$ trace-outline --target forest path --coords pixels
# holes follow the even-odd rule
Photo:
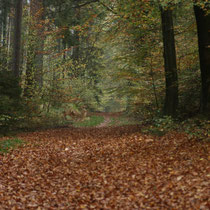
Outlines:
[[[109,126],[109,125],[111,121],[111,120],[110,116],[104,116],[104,122],[103,122],[97,126],[95,127],[100,128],[105,127]]]
[[[121,115],[122,116],[123,113],[121,112],[109,113],[105,113],[101,112],[103,113],[91,113],[94,115],[103,116],[104,118],[104,122],[103,122],[97,126],[95,127],[100,128],[101,128],[109,126],[111,126],[111,123],[113,119],[117,119],[120,120],[118,119]],[[117,126],[116,124],[115,126]]]
[[[120,126],[118,127],[80,128],[67,128],[51,129],[43,131],[19,134],[18,138],[25,140],[28,143],[23,147],[15,150],[6,155],[0,155],[0,209],[121,209],[208,209],[209,193],[209,158],[210,144],[188,139],[186,135],[179,133],[170,133],[162,137],[151,136],[141,134],[139,126]]]

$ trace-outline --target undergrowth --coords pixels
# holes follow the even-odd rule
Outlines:
[[[10,150],[15,148],[24,144],[24,141],[19,139],[6,139],[8,140],[4,140],[0,141],[0,154],[8,153]]]
[[[111,117],[111,122],[110,120],[109,126],[115,126],[130,125],[136,124],[138,123],[134,120],[128,117],[124,116],[121,116],[117,117]]]
[[[147,125],[142,128],[142,133],[150,134],[158,136],[162,136],[169,132],[173,131],[182,132],[188,134],[189,138],[194,138],[198,140],[210,140],[210,122],[208,119],[204,119],[199,117],[195,117],[190,119],[179,121],[181,120],[170,118],[172,117],[166,116],[164,117],[157,117],[152,120],[148,121],[148,123],[143,122],[142,124],[146,124]]]
[[[98,116],[92,115],[94,116],[91,116],[87,118],[83,121],[79,122],[73,122],[73,126],[76,127],[94,127],[100,124],[104,121],[104,117],[102,116]]]

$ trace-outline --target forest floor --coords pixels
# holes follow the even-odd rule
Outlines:
[[[136,125],[112,126],[107,126],[110,121],[110,116],[106,116],[105,123],[97,127],[91,128],[77,128],[71,127],[46,130],[19,134],[17,137],[25,141],[25,145],[13,150],[6,154],[0,154],[0,209],[111,209],[209,209],[210,199],[210,174],[209,157],[210,143],[191,139],[186,135],[182,133],[171,132],[161,137],[148,135],[141,133],[141,127]]]

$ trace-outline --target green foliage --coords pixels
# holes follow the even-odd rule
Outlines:
[[[100,124],[104,121],[104,117],[102,116],[96,116],[94,115],[87,118],[87,119],[81,122],[75,122],[74,121],[73,126],[78,127],[94,127]]]
[[[8,69],[8,64],[10,57],[9,59],[8,54],[6,46],[0,46],[0,71],[7,71]]]
[[[27,119],[24,119],[21,123],[20,122],[18,127],[20,130],[29,131],[34,131],[38,129],[42,129],[55,128],[70,125],[71,123],[70,121],[66,122],[63,119],[63,115],[61,111],[56,111],[52,110],[48,113],[44,112],[38,116],[34,115],[34,116]]]
[[[189,136],[190,138],[194,138],[202,140],[209,140],[210,138],[210,122],[209,120],[204,118],[205,117],[198,116],[200,117],[197,117],[189,119],[186,120],[181,123],[181,130],[190,135]]]
[[[149,125],[150,126],[146,126],[143,130],[142,128],[142,132],[149,133],[153,135],[161,136],[164,135],[169,132],[178,129],[178,125],[177,123],[172,117],[168,116],[163,116],[165,117],[157,117],[152,120],[153,121],[148,121]],[[147,122],[143,122],[146,123],[147,125]]]
[[[149,134],[160,136],[164,135],[169,132],[173,131],[177,131],[182,132],[188,134],[189,139],[190,138],[195,138],[198,140],[209,140],[210,138],[210,121],[206,118],[202,116],[199,116],[181,121],[177,119],[175,120],[168,116],[164,116],[166,117],[157,117],[152,120],[153,121],[149,120],[141,123],[147,126],[143,126],[142,132]]]
[[[200,96],[200,89],[201,85],[200,76],[199,78],[200,73],[199,68],[194,69],[184,70],[180,75],[180,80],[179,84],[180,90],[179,95],[180,93],[179,102],[179,111],[183,118],[192,117],[190,116],[196,115],[199,110]]]
[[[0,91],[1,95],[4,95],[10,97],[8,98],[13,98],[14,100],[18,100],[20,99],[21,89],[18,83],[19,82],[17,78],[14,77],[12,72],[4,72],[0,71]]]
[[[21,88],[20,88],[18,79],[13,76],[12,72],[8,72],[6,71],[2,72],[1,70],[0,75],[0,131],[4,133],[6,131],[11,129],[19,120],[22,113],[21,94]]]
[[[126,116],[121,116],[117,117],[111,117],[111,122],[108,124],[111,126],[119,126],[128,125],[132,125],[139,124],[137,123],[139,122],[134,119],[130,117]]]
[[[5,140],[1,140],[0,143],[0,153],[8,153],[10,150],[15,148],[24,144],[24,141],[20,139],[9,139]]]

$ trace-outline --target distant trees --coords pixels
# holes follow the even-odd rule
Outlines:
[[[13,42],[13,38],[12,33],[13,29],[14,15],[11,15],[12,1],[10,0],[0,0],[0,67],[2,71],[4,70],[5,72],[9,68],[11,67],[8,59],[7,59],[10,53],[12,48],[13,48],[12,44]]]
[[[15,120],[19,119],[17,115],[21,112],[21,119],[28,119],[37,115],[37,113],[46,113],[53,112],[52,110],[59,109],[60,113],[64,109],[69,107],[73,110],[78,110],[78,112],[85,107],[96,107],[97,103],[97,96],[100,91],[96,90],[98,71],[100,67],[100,59],[101,48],[95,45],[95,38],[98,33],[90,29],[91,25],[94,25],[95,13],[99,12],[97,6],[93,5],[96,1],[81,0],[83,1],[71,0],[67,1],[47,0],[0,0],[0,80],[0,128],[4,123],[8,124],[8,120],[16,116]],[[18,97],[21,101],[22,110],[18,111],[14,109],[15,114],[11,112],[11,107],[16,105],[13,99],[17,91],[13,94],[9,94],[16,89],[18,90]],[[16,78],[10,79],[14,74]],[[15,84],[11,85],[10,83],[15,81]],[[12,90],[8,89],[10,86]]]

